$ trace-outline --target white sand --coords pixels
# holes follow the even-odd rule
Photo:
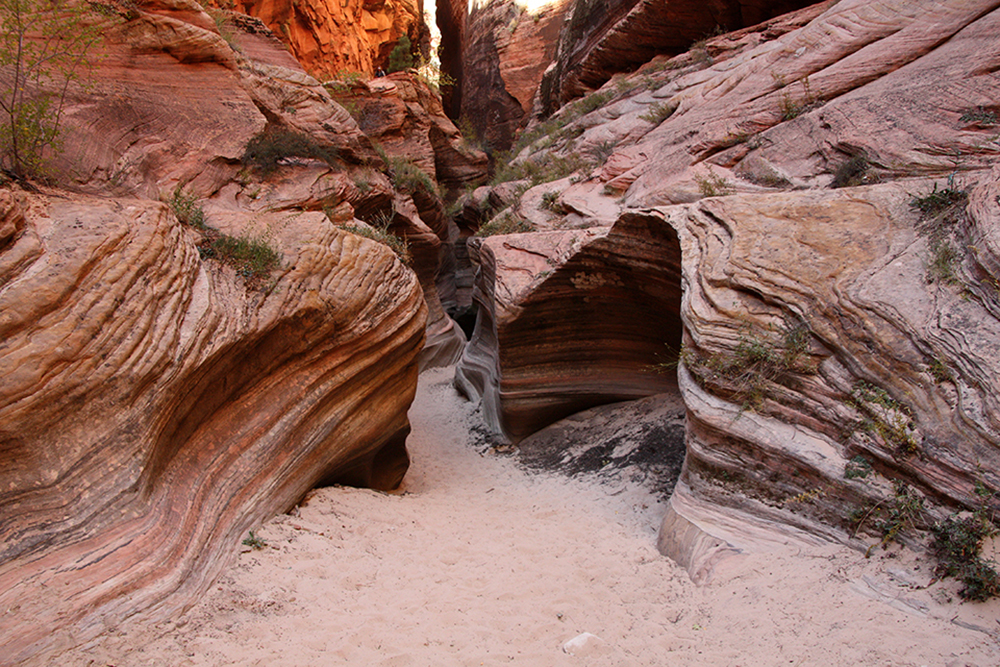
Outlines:
[[[134,622],[59,660],[60,665],[170,665],[362,666],[591,665],[747,665],[1000,665],[1000,646],[991,635],[949,621],[1000,632],[1000,602],[981,605],[947,602],[957,585],[937,583],[924,590],[912,590],[897,579],[928,580],[930,565],[917,563],[907,551],[891,558],[881,550],[873,558],[833,545],[805,552],[799,546],[729,557],[706,586],[694,586],[685,572],[655,551],[656,530],[664,509],[643,491],[523,471],[510,458],[479,454],[469,443],[470,406],[450,388],[451,368],[425,372],[411,415],[413,430],[409,443],[413,463],[400,496],[350,488],[317,489],[295,513],[276,518],[258,531],[270,546],[258,551],[244,550],[237,563],[199,604],[175,622],[156,625]],[[601,639],[576,656],[565,653],[561,645],[586,631]]]

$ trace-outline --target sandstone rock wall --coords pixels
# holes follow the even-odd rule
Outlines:
[[[559,34],[570,5],[568,1],[553,2],[531,12],[514,0],[475,5],[469,13],[461,47],[462,78],[459,114],[481,139],[496,150],[504,150],[510,146],[517,130],[531,111],[535,95],[545,70],[554,57]]]
[[[40,663],[139,612],[163,618],[191,603],[229,563],[247,530],[295,504],[314,484],[337,482],[393,489],[406,471],[407,408],[413,396],[428,312],[418,278],[386,246],[342,230],[335,223],[356,223],[355,212],[376,209],[395,196],[381,160],[354,120],[252,20],[241,21],[232,48],[197,4],[149,3],[101,18],[105,39],[84,87],[70,89],[63,130],[65,150],[51,162],[50,180],[64,187],[31,193],[9,184],[0,189],[0,583],[0,664]],[[307,147],[279,154],[270,166],[243,159],[248,144],[278,131],[310,137]],[[248,265],[227,263],[216,241],[225,236],[275,252],[276,264],[258,276]],[[182,224],[178,201],[190,201],[205,217]]]
[[[444,201],[453,199],[461,191],[487,179],[487,159],[485,154],[469,146],[453,123],[445,116],[439,96],[417,76],[400,72],[366,82],[338,83],[328,86],[337,100],[350,110],[367,136],[378,142],[398,172],[395,179],[405,196],[396,200],[395,204],[374,214],[392,218],[392,228],[413,246],[414,268],[420,276],[430,310],[427,348],[421,364],[445,365],[456,362],[466,337],[445,312],[454,310],[457,305],[456,266],[457,262],[455,248],[460,239],[457,226],[445,213]]]
[[[558,49],[541,91],[540,107],[546,115],[565,103],[602,85],[616,72],[628,71],[659,54],[674,54],[684,52],[690,45],[711,35],[736,30],[814,3],[808,0],[783,0],[779,2],[738,2],[727,0],[716,0],[712,2],[659,2],[655,0],[578,0],[573,5],[559,39]]]
[[[681,326],[679,248],[673,228],[639,213],[624,216],[614,228],[571,232],[551,232],[490,237],[477,246],[479,270],[475,298],[480,308],[475,333],[456,370],[456,384],[468,397],[482,400],[485,425],[501,436],[515,442],[562,417],[599,404],[651,395],[669,388],[671,380],[655,371],[657,361],[667,362],[679,347]]]
[[[907,483],[925,497],[930,514],[919,519],[925,529],[939,516],[934,506],[977,506],[976,483],[995,490],[1000,482],[1000,421],[995,354],[1000,343],[1000,297],[991,274],[971,257],[956,260],[956,281],[929,280],[928,260],[935,252],[920,213],[912,208],[912,185],[887,184],[850,192],[725,198],[666,212],[681,228],[687,291],[684,298],[685,348],[679,380],[688,410],[688,452],[685,470],[686,493],[703,501],[731,506],[844,541],[858,534],[851,512],[880,503],[893,503],[895,481]],[[972,212],[973,226],[992,237],[1000,206]],[[844,474],[857,456],[870,463],[878,475],[853,476]],[[759,343],[774,355],[770,361],[747,360],[747,351]],[[995,190],[998,173],[985,174],[973,197]]]
[[[570,264],[574,255],[539,249],[549,235],[597,234],[609,222],[640,214],[677,230],[681,251],[684,339],[678,378],[688,412],[688,461],[663,531],[662,546],[701,573],[740,531],[720,528],[721,508],[842,541],[880,539],[873,522],[849,524],[859,508],[892,507],[902,484],[926,503],[917,525],[925,529],[947,511],[980,504],[976,483],[992,493],[1000,489],[994,361],[998,324],[996,135],[1000,124],[997,34],[1000,6],[996,1],[936,3],[859,0],[812,7],[716,38],[674,58],[659,57],[530,127],[500,184],[469,197],[469,207],[488,212],[480,224],[515,221],[539,231],[483,242],[476,296],[485,312],[455,381],[472,395],[483,392],[486,424],[508,434],[504,407],[559,378],[538,377],[505,394],[504,373],[543,350],[555,360],[564,334],[558,317],[540,306],[548,272]],[[503,336],[509,322],[540,317],[530,350]],[[545,423],[549,405],[540,402],[518,414],[518,424]],[[873,468],[867,477],[844,477],[855,456]],[[507,261],[517,247],[537,249],[539,261]],[[693,552],[674,552],[672,536],[682,535]],[[576,391],[598,393],[602,383],[596,379]],[[917,545],[919,532],[902,537]]]
[[[453,117],[465,117],[481,139],[497,151],[509,148],[517,131],[524,126],[532,113],[546,117],[571,100],[600,87],[616,73],[631,71],[657,54],[677,54],[707,36],[752,25],[790,10],[814,4],[805,0],[787,0],[777,3],[718,1],[706,3],[645,0],[559,0],[530,10],[515,0],[494,0],[465,7],[465,3],[441,2],[438,23],[442,33],[442,64],[457,80],[457,89],[446,105]]]
[[[386,67],[390,52],[402,35],[407,35],[416,46],[429,38],[423,20],[423,4],[421,0],[350,0],[346,2],[327,0],[306,3],[283,0],[237,0],[235,9],[260,19],[287,45],[293,55],[309,73],[324,80],[332,78],[342,72],[359,72],[373,76],[378,69]]]
[[[245,530],[290,506],[321,480],[394,488],[407,468],[405,412],[415,388],[416,356],[422,346],[425,311],[417,281],[383,246],[337,231],[319,213],[307,222],[311,238],[281,235],[282,271],[267,292],[247,291],[234,270],[201,260],[193,238],[161,204],[128,199],[27,197],[7,192],[4,213],[20,229],[3,248],[2,328],[0,434],[4,456],[0,520],[3,548],[0,597],[5,609],[18,609],[2,619],[4,664],[13,664],[37,651],[68,647],[149,606],[163,614],[189,603],[227,564]]]

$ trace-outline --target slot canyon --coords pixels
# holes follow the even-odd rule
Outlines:
[[[997,665],[1000,657],[1000,0],[469,0],[206,0],[2,0],[0,57],[0,666],[433,665]]]

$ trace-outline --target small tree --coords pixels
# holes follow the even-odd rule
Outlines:
[[[399,39],[396,45],[390,53],[388,68],[389,73],[401,71],[414,67],[414,58],[412,52],[412,44],[410,38],[404,33]]]
[[[61,122],[70,85],[78,79],[80,68],[84,65],[87,52],[100,38],[99,29],[87,19],[94,16],[86,4],[72,4],[66,0],[0,0],[0,152],[0,165],[18,179],[36,176],[41,172],[43,152],[48,148],[57,148]]]

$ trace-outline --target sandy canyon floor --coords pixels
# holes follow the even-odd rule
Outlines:
[[[462,400],[451,386],[452,368],[424,372],[410,416],[413,428],[409,443],[413,464],[400,494],[337,487],[317,489],[292,513],[275,518],[255,532],[268,543],[262,550],[243,547],[237,562],[193,609],[168,623],[131,622],[58,659],[67,666],[310,666],[315,665],[402,666],[723,665],[729,666],[804,665],[1000,665],[1000,603],[960,604],[955,582],[928,583],[931,566],[896,546],[870,557],[836,545],[805,549],[791,544],[723,559],[707,585],[695,586],[685,571],[655,551],[655,540],[664,505],[651,492],[593,476],[574,477],[525,470],[513,459],[474,447],[470,435],[474,406]],[[598,636],[573,655],[563,645],[584,632]]]

